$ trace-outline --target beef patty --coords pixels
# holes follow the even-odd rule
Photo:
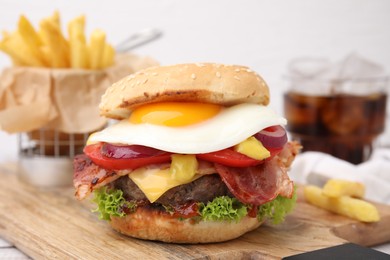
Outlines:
[[[222,196],[227,196],[234,197],[229,191],[227,187],[223,182],[218,174],[211,174],[209,175],[205,175],[198,179],[190,183],[174,187],[166,192],[155,202],[164,205],[170,205],[175,206],[184,204],[187,202],[201,202],[206,203],[213,200],[215,197]],[[148,200],[144,194],[132,180],[127,176],[123,176],[113,182],[112,184],[114,188],[122,190],[125,197],[129,200]]]

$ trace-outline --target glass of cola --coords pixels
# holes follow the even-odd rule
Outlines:
[[[284,93],[284,114],[288,121],[287,129],[291,135],[292,139],[299,141],[303,147],[303,151],[318,151],[330,154],[341,159],[348,161],[354,164],[358,164],[367,160],[370,156],[373,150],[377,138],[385,129],[386,111],[388,78],[385,77],[381,78],[371,78],[349,79],[338,80],[323,82],[318,82],[314,80],[311,82],[305,81],[306,88],[308,83],[312,85],[313,89],[325,84],[331,86],[331,91],[320,93],[300,91],[299,84],[299,79],[294,81],[295,86]]]

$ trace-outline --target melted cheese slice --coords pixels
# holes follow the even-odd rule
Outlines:
[[[151,203],[153,203],[167,191],[172,188],[184,184],[189,183],[202,176],[197,174],[190,179],[184,182],[173,178],[169,168],[165,169],[154,168],[150,168],[142,167],[144,168],[139,168],[133,171],[128,175],[131,180],[139,187],[146,196]]]

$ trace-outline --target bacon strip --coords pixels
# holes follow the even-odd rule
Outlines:
[[[298,142],[294,141],[290,141],[285,144],[281,152],[277,155],[278,163],[280,166],[288,169],[291,165],[296,156],[300,151],[302,148],[302,147]]]
[[[130,170],[120,170],[116,171],[112,170],[107,170],[93,163],[85,154],[75,156],[73,164],[74,168],[74,173],[73,184],[76,189],[75,197],[80,200],[88,196],[93,190],[103,186],[115,180],[124,175],[126,175],[132,171]]]
[[[296,143],[287,143],[280,154],[269,161],[257,166],[242,168],[229,167],[219,164],[215,164],[218,173],[233,195],[239,200],[244,203],[260,205],[275,199],[279,195],[286,197],[291,198],[293,194],[294,188],[293,182],[289,178],[287,174],[287,169],[295,157],[299,150],[299,145]]]

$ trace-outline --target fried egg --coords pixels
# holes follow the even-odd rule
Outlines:
[[[268,107],[255,104],[245,103],[229,107],[224,107],[212,104],[169,102],[163,103],[148,104],[134,110],[129,119],[123,120],[91,135],[88,140],[87,144],[91,144],[99,142],[104,142],[121,145],[141,145],[151,147],[172,153],[191,154],[207,153],[216,151],[231,147],[241,142],[265,128],[275,125],[286,125],[286,119],[278,115]]]

